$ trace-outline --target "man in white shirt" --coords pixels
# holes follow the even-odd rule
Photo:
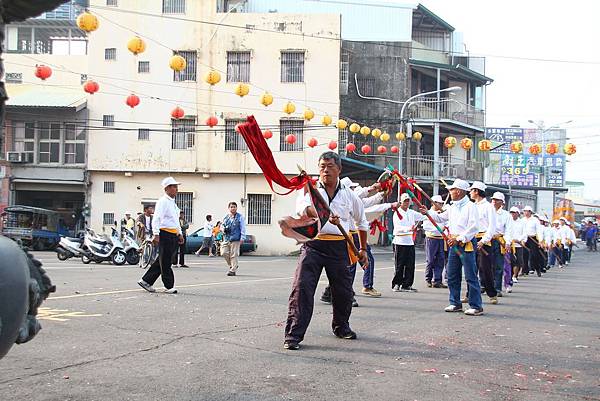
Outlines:
[[[510,218],[509,213],[504,209],[505,199],[504,194],[500,192],[495,192],[492,197],[493,206],[496,212],[496,221],[495,232],[492,241],[492,247],[494,258],[494,283],[498,296],[502,296],[502,290],[504,286],[507,290],[512,287],[512,273],[509,259],[505,249],[505,234]]]
[[[542,255],[540,251],[540,245],[537,236],[540,231],[540,225],[538,219],[533,216],[533,209],[529,206],[525,206],[523,210],[524,215],[523,219],[524,223],[524,228],[527,239],[524,252],[524,268],[522,274],[526,277],[532,269],[536,271],[538,277],[541,277],[541,273]]]
[[[288,305],[288,315],[285,330],[284,349],[299,350],[299,343],[303,340],[313,312],[315,291],[323,268],[325,268],[331,288],[333,311],[332,326],[333,334],[339,338],[351,340],[356,339],[356,333],[351,330],[349,320],[352,309],[352,276],[349,266],[354,263],[348,251],[348,245],[337,226],[339,223],[347,232],[350,227],[350,220],[353,219],[359,234],[360,248],[358,258],[363,267],[369,264],[366,252],[368,223],[365,217],[363,203],[351,190],[340,183],[341,159],[336,152],[325,152],[319,158],[319,172],[320,178],[315,188],[328,203],[332,213],[328,221],[321,228],[315,240],[308,241],[302,246],[300,258],[295,274]],[[310,193],[307,193],[303,200],[296,202],[297,212],[301,216],[319,217],[312,203]]]
[[[414,282],[415,260],[415,249],[413,236],[417,227],[417,223],[424,220],[425,216],[409,208],[410,204],[410,196],[406,193],[402,193],[400,200],[400,206],[393,215],[393,233],[394,237],[392,242],[394,252],[395,270],[395,274],[392,280],[392,290],[396,292],[418,292],[411,286]]]
[[[552,222],[553,232],[551,247],[549,257],[549,266],[553,268],[558,259],[559,267],[562,268],[564,264],[563,257],[563,248],[565,239],[563,235],[564,234],[561,229],[559,220],[555,220]]]
[[[178,293],[174,286],[174,275],[171,267],[174,253],[177,251],[178,245],[184,242],[179,219],[180,214],[180,210],[176,204],[175,199],[180,183],[176,181],[173,177],[168,177],[162,180],[162,184],[165,194],[160,198],[156,204],[152,222],[153,240],[153,244],[159,248],[159,255],[156,260],[150,267],[139,282],[137,283],[148,292],[157,292],[153,287],[154,282],[161,276],[165,288],[164,293],[174,294]]]
[[[575,242],[576,242],[576,238],[573,231],[570,226],[570,223],[564,216],[559,219],[561,226],[560,228],[563,233],[564,242],[563,243],[563,256],[564,266],[569,265],[571,257],[572,247]]]
[[[442,235],[427,218],[423,222],[423,228],[426,238],[425,246],[426,254],[426,263],[425,278],[428,287],[441,288],[448,288],[443,284],[442,275],[445,262],[445,252],[444,241]],[[430,214],[441,212],[444,204],[443,198],[439,195],[434,195],[431,199],[437,206],[433,205],[429,210]],[[439,227],[443,230],[444,226]]]
[[[524,265],[523,254],[524,249],[522,245],[526,240],[527,238],[524,231],[524,223],[520,216],[520,210],[514,206],[510,210],[510,219],[506,229],[505,235],[506,249],[507,253],[510,253],[512,269],[512,283],[518,283],[519,274]],[[507,288],[507,293],[512,291],[512,285],[510,291]]]
[[[445,312],[462,312],[462,305],[460,296],[461,288],[462,274],[461,267],[465,272],[465,277],[468,288],[468,298],[469,308],[463,313],[467,315],[476,316],[483,314],[481,295],[481,289],[477,275],[476,256],[475,248],[476,244],[475,236],[479,230],[479,215],[476,205],[470,201],[466,195],[470,185],[464,180],[456,179],[453,184],[448,187],[453,203],[447,210],[438,214],[431,214],[432,219],[439,223],[447,223],[449,230],[449,238],[447,244],[449,248],[447,268],[449,295],[449,305],[445,308]],[[421,213],[426,213],[426,209],[422,209]]]
[[[485,196],[485,192],[486,188],[485,184],[479,181],[474,181],[469,190],[470,197],[474,202],[477,208],[479,217],[478,228],[478,233],[474,236],[479,240],[477,243],[477,264],[481,284],[490,299],[492,304],[498,304],[497,293],[494,283],[494,256],[491,242],[496,230],[496,211],[490,202],[488,202]],[[467,302],[467,297],[462,300]]]
[[[203,242],[201,246],[195,254],[199,256],[204,249],[208,249],[208,253],[209,257],[214,257],[213,250],[213,243],[214,243],[212,230],[213,232],[214,225],[212,221],[212,215],[206,215],[206,221],[203,228]]]

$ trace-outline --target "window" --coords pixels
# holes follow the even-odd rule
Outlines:
[[[346,129],[339,129],[338,132],[338,147],[340,155],[345,155],[347,154],[346,147],[349,141],[349,132],[348,128],[344,128]]]
[[[248,224],[258,224],[267,225],[271,224],[271,194],[248,194]]]
[[[105,181],[104,184],[104,193],[114,193],[115,191],[115,182],[107,181]]]
[[[376,92],[376,80],[373,78],[358,78],[357,81],[358,89],[361,95],[363,96],[367,96],[371,97],[375,96]]]
[[[225,151],[242,151],[247,150],[247,146],[241,135],[235,131],[235,126],[240,123],[245,122],[245,119],[225,119]]]
[[[180,82],[185,81],[196,81],[196,73],[197,69],[196,67],[197,55],[197,51],[176,51],[175,54],[182,56],[186,61],[186,68],[181,71],[174,71],[174,81]]]
[[[65,126],[64,149],[64,164],[85,164],[86,136],[87,132],[85,126],[81,126],[71,123],[66,123]]]
[[[114,115],[103,115],[103,126],[107,127],[111,127],[114,126]]]
[[[106,48],[105,51],[105,60],[116,60],[116,48]]]
[[[280,151],[302,151],[304,139],[303,138],[304,124],[304,120],[300,119],[291,119],[287,118],[280,120]],[[290,134],[294,134],[296,137],[296,141],[294,144],[290,144],[285,141],[285,137]]]
[[[194,222],[193,221],[193,192],[178,192],[176,196],[175,201],[177,205],[184,214],[185,219],[190,223]]]
[[[6,73],[5,75],[5,79],[6,83],[19,84],[23,83],[22,82],[22,73]]]
[[[150,71],[150,62],[148,61],[139,61],[138,64],[138,73],[149,73]]]
[[[26,153],[25,162],[34,163],[36,137],[35,136],[35,122],[23,122],[13,121],[12,124],[14,128],[14,151]]]
[[[196,122],[195,118],[183,118],[185,119],[172,120],[172,149],[188,149],[194,147],[195,139],[195,126]]]
[[[115,221],[114,217],[114,213],[103,213],[103,225],[113,225]]]
[[[340,65],[340,95],[348,95],[349,70],[349,52],[343,48],[341,52]]]
[[[165,14],[185,14],[185,0],[163,0],[162,5],[162,13]]]
[[[233,52],[227,52],[227,82],[250,82],[250,52],[248,51],[237,52],[231,51]]]
[[[39,163],[58,163],[60,160],[60,149],[61,127],[60,123],[39,122],[39,152],[38,157]]]
[[[304,61],[305,55],[304,51],[281,51],[281,82],[285,82],[289,83],[296,82],[304,82]]]
[[[118,5],[118,0],[106,0],[106,5],[109,6],[117,7]]]
[[[146,128],[139,128],[138,131],[138,140],[149,140],[150,132],[150,130]]]

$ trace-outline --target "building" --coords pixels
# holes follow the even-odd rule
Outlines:
[[[90,128],[88,161],[89,181],[90,225],[98,231],[122,217],[126,210],[136,214],[146,204],[153,204],[162,194],[161,179],[170,174],[182,183],[177,201],[191,224],[190,233],[203,226],[207,213],[219,220],[226,214],[228,202],[235,201],[248,221],[248,232],[256,236],[259,254],[284,254],[298,248],[292,241],[281,236],[277,220],[282,216],[295,213],[295,195],[280,196],[272,192],[235,127],[249,114],[254,114],[260,125],[273,131],[269,144],[279,167],[285,174],[298,175],[297,164],[303,165],[310,174],[316,174],[317,160],[328,142],[337,138],[337,129],[321,126],[322,115],[337,116],[339,108],[340,15],[318,14],[239,13],[217,1],[156,0],[141,2],[120,2],[107,10],[105,1],[91,1],[92,10],[100,17],[101,28],[91,34],[89,49],[89,76],[101,83],[102,89],[88,99]],[[137,34],[146,42],[146,50],[135,56],[126,49],[127,42]],[[179,73],[169,69],[169,61],[175,51],[187,60],[187,67]],[[202,79],[210,70],[220,71],[222,81],[212,87]],[[140,97],[140,104],[133,109],[125,104],[126,97],[133,93]],[[260,101],[265,90],[272,94],[275,102],[266,108]],[[248,83],[249,94],[242,98],[234,93],[240,83]],[[170,113],[177,105],[183,109],[185,117],[173,120]],[[316,115],[312,121],[303,120],[303,111],[310,106]],[[288,101],[296,104],[296,111],[289,115],[282,111]],[[210,129],[205,123],[209,116],[218,116],[218,125]],[[308,137],[316,137],[321,146],[306,148]],[[289,145],[284,138],[291,133],[296,134],[297,142]],[[310,37],[326,35],[336,40],[324,40]],[[136,14],[140,9],[149,16]]]

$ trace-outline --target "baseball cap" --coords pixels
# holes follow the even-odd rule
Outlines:
[[[529,206],[525,206],[523,209],[523,211],[528,211],[533,212],[533,209]]]
[[[359,186],[359,184],[354,182],[348,177],[345,177],[340,180],[340,181],[343,185],[349,188],[351,188]]]
[[[170,185],[180,185],[180,183],[176,181],[173,177],[166,177],[166,178],[162,180],[161,184],[163,188],[163,189]]]
[[[473,189],[477,189],[483,191],[485,191],[487,187],[486,186],[483,182],[478,181],[474,181],[469,190]]]
[[[410,196],[406,193],[402,193],[400,198],[400,202],[403,202],[408,199],[409,200],[410,200]]]
[[[495,192],[492,197],[492,199],[500,200],[504,202],[505,201],[505,197],[503,193],[501,192]]]
[[[552,224],[560,224],[559,220],[554,220],[553,219]]]
[[[439,195],[435,195],[431,197],[432,201],[440,203],[444,203],[444,202],[441,196]]]
[[[512,212],[520,213],[520,211],[518,207],[514,206],[512,207],[511,207],[509,211]]]
[[[451,189],[460,189],[466,191],[470,190],[469,189],[469,183],[461,179],[457,179],[448,187],[449,191]]]

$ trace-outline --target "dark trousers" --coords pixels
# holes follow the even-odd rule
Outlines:
[[[516,273],[518,274],[523,269],[524,261],[523,257],[525,249],[521,247],[515,247],[515,253],[511,253],[511,265],[513,269],[513,276],[515,272],[515,268],[516,268],[520,269]]]
[[[543,261],[543,256],[541,250],[537,241],[533,237],[528,237],[526,244],[527,248],[529,248],[529,252],[528,263],[529,269],[534,269],[537,273],[541,273]],[[527,268],[527,261],[526,266]]]
[[[427,264],[425,274],[425,278],[427,282],[433,282],[441,284],[442,282],[442,272],[445,264],[444,245],[444,239],[431,238],[427,237],[426,240],[426,260]]]
[[[184,241],[182,244],[178,244],[178,246],[175,251],[173,255],[173,259],[172,264],[174,265],[178,264],[180,265],[184,265],[185,263],[185,248],[187,240],[187,236],[184,236]]]
[[[285,340],[299,342],[303,340],[313,314],[314,296],[321,273],[324,267],[329,281],[331,293],[333,310],[332,329],[336,332],[344,334],[350,330],[349,320],[352,309],[352,287],[353,275],[349,267],[349,260],[346,241],[328,241],[314,240],[302,246],[300,257],[296,271],[288,304],[288,315],[285,330]]]
[[[395,267],[395,274],[392,281],[392,287],[398,285],[405,289],[411,288],[414,282],[415,260],[415,249],[414,245],[399,245],[393,244]]]
[[[161,277],[165,288],[169,289],[174,287],[174,275],[171,267],[174,253],[177,251],[178,245],[178,239],[177,235],[161,230],[159,234],[159,255],[155,262],[149,268],[142,278],[145,282],[151,285],[155,283],[159,276]]]
[[[477,251],[477,264],[479,276],[482,288],[484,288],[486,293],[489,297],[493,297],[497,296],[497,292],[494,285],[494,274],[495,270],[494,257],[494,253],[492,247],[485,244],[481,250]],[[485,250],[487,254],[484,254],[483,250]]]
[[[527,248],[523,248],[523,264],[521,267],[521,274],[524,275],[528,275],[530,267],[529,266],[530,253],[528,248]],[[526,245],[528,247],[529,245],[527,242]]]

